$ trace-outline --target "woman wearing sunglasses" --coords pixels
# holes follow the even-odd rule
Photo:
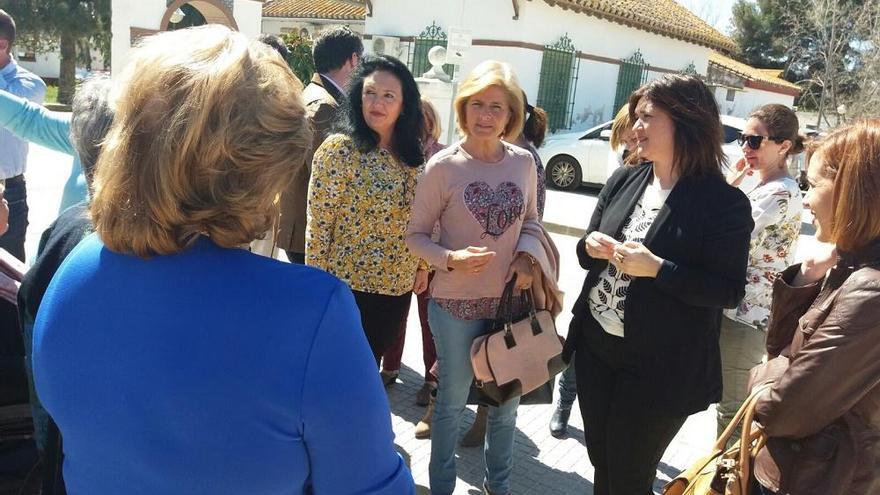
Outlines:
[[[802,152],[804,138],[799,133],[798,118],[790,108],[777,104],[767,104],[752,112],[739,139],[744,155],[728,178],[732,185],[740,186],[745,175],[754,174],[758,180],[757,186],[743,188],[750,201],[755,225],[751,237],[745,297],[736,309],[725,310],[721,327],[721,345],[723,390],[722,399],[717,408],[717,427],[720,435],[745,399],[749,370],[762,362],[774,278],[778,273],[793,264],[801,224],[802,198],[797,182],[789,175],[786,164],[788,157]]]

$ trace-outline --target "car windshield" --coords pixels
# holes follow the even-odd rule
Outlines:
[[[602,131],[611,129],[613,122],[609,122],[605,124],[592,129],[587,132],[581,139],[599,139]]]
[[[723,133],[724,131],[723,143],[732,143],[737,140],[741,132],[741,130],[731,126],[727,125],[723,125]]]

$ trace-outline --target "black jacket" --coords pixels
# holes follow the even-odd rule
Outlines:
[[[686,177],[679,180],[647,233],[644,244],[652,252],[665,260],[656,278],[635,278],[630,285],[625,304],[624,343],[628,355],[634,356],[637,371],[644,379],[646,405],[678,416],[700,411],[721,398],[721,378],[719,337],[722,308],[735,308],[744,296],[750,237],[753,226],[750,203],[743,193],[727,184],[721,176],[707,177]],[[649,163],[620,169],[612,175],[601,192],[585,235],[597,230],[620,240],[621,229],[654,175]],[[566,347],[566,358],[580,346],[588,346],[592,332],[604,331],[590,315],[588,296],[608,262],[590,257],[585,251],[585,237],[577,244],[577,256],[582,267],[588,271],[581,293],[573,308],[574,317]]]

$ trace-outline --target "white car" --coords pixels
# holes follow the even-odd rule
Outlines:
[[[584,131],[562,133],[549,136],[538,152],[545,166],[548,185],[556,189],[573,190],[584,184],[595,185],[604,185],[607,179],[619,165],[616,154],[612,152],[609,141],[613,120]],[[733,165],[744,155],[736,140],[745,124],[745,119],[721,115],[724,135],[722,147],[728,159],[728,167]]]

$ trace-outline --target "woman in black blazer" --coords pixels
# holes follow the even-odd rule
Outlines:
[[[645,85],[630,96],[629,106],[638,143],[636,151],[644,164],[619,168],[603,188],[585,236],[576,246],[580,265],[589,272],[577,301],[566,347],[568,357],[575,350],[578,393],[589,456],[595,468],[594,491],[597,495],[650,495],[660,457],[689,414],[701,411],[721,397],[719,333],[722,308],[734,308],[743,296],[752,219],[747,196],[727,184],[719,170],[725,158],[721,148],[722,131],[717,104],[707,87],[695,76],[668,75]]]

